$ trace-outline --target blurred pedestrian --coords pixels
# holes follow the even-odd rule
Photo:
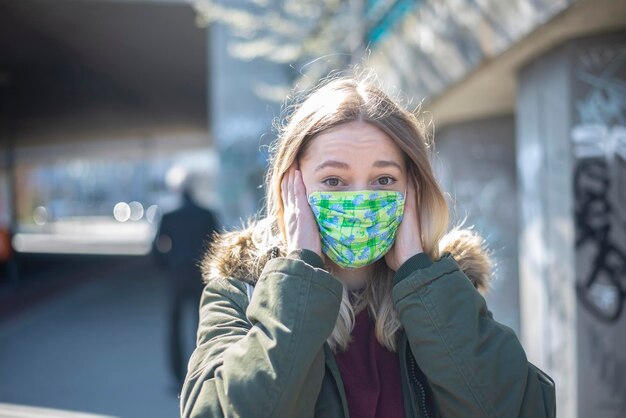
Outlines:
[[[372,83],[340,78],[321,86],[296,107],[278,137],[267,181],[267,211],[265,217],[247,228],[222,235],[214,245],[203,266],[206,284],[201,303],[201,328],[181,396],[182,417],[386,417],[555,417],[555,386],[550,378],[529,362],[514,332],[493,319],[480,292],[486,289],[491,265],[481,238],[470,230],[448,229],[448,205],[434,175],[429,157],[430,143],[422,133],[415,115],[405,110]]]
[[[170,280],[170,291],[171,297],[167,351],[169,367],[177,383],[181,386],[186,372],[187,362],[195,344],[195,331],[198,325],[198,310],[202,286],[199,262],[218,226],[216,217],[211,210],[201,207],[194,201],[192,179],[187,173],[177,172],[180,176],[172,187],[179,190],[181,194],[181,205],[176,209],[163,215],[155,241],[154,252],[161,266],[165,268]],[[192,309],[194,315],[185,315],[188,309]],[[188,331],[191,327],[194,331],[192,336]]]

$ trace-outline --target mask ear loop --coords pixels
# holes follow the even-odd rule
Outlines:
[[[415,180],[411,181],[411,179],[409,179],[405,187],[404,198],[405,204],[407,199],[408,193],[408,188],[410,184],[415,182]],[[410,173],[409,176],[411,176]]]

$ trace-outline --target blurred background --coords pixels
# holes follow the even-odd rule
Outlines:
[[[0,416],[60,416],[177,417],[180,375],[193,345],[200,282],[195,265],[211,231],[235,227],[261,208],[268,146],[275,137],[272,126],[288,93],[309,88],[320,78],[356,65],[374,69],[389,92],[420,108],[438,149],[435,167],[452,206],[453,218],[485,235],[498,265],[488,303],[496,319],[512,328],[522,341],[530,360],[556,379],[560,417],[626,417],[626,319],[623,307],[626,296],[626,0],[223,0],[0,0]],[[180,240],[196,245],[180,250]]]

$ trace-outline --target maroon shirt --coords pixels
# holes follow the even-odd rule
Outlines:
[[[337,353],[336,358],[346,393],[350,418],[373,418],[377,417],[394,418],[404,418],[403,398],[398,354],[389,351],[376,340],[375,334],[374,323],[369,317],[368,310],[364,309],[356,316],[355,325],[351,335],[352,340],[346,351]]]

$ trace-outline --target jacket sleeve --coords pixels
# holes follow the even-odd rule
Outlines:
[[[524,351],[514,332],[509,328],[495,321],[488,310],[484,299],[461,270],[450,254],[433,263],[423,253],[406,262],[414,267],[408,274],[404,265],[396,273],[393,297],[413,355],[430,383],[436,403],[442,417],[555,417],[555,389],[553,381],[544,373],[528,362]]]
[[[244,284],[231,279],[213,280],[206,285],[201,300],[197,347],[190,360],[188,373],[181,394],[181,417],[275,417],[312,415],[324,374],[324,360],[323,345],[336,323],[342,292],[342,284],[326,272],[297,259],[278,258],[269,261],[257,283],[249,306]]]

